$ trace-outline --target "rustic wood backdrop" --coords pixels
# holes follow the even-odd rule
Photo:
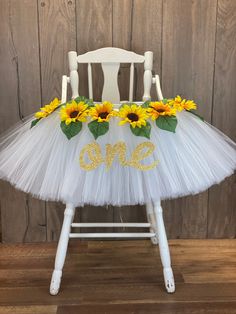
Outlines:
[[[106,46],[120,47],[140,53],[150,50],[154,52],[154,69],[161,77],[164,95],[170,97],[179,93],[196,100],[199,105],[199,113],[209,121],[236,141],[236,129],[235,124],[236,106],[235,102],[236,96],[235,80],[236,72],[236,0],[67,0],[0,0],[0,112],[1,118],[0,131],[3,131],[53,98],[60,95],[61,76],[68,73],[67,51],[76,50],[80,53]],[[236,188],[235,177],[231,177],[224,182],[199,195],[164,202],[166,226],[169,238],[234,238],[236,234]],[[57,203],[45,203],[18,191],[5,182],[1,182],[1,212],[2,238],[3,242],[48,241],[57,240],[61,227],[64,205]],[[105,208],[86,207],[82,211],[77,210],[77,221],[143,221],[145,217],[144,207],[135,207],[114,208],[110,206]],[[125,77],[128,69],[124,65],[120,71],[119,78],[122,96],[127,99],[127,91]],[[141,80],[137,78],[135,91],[137,99],[142,95]],[[98,74],[95,94],[98,98],[103,78]],[[87,85],[82,83],[80,87],[82,94],[87,94]],[[136,72],[141,73],[141,69],[137,68]]]

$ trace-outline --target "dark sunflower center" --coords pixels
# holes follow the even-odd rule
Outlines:
[[[156,109],[157,112],[162,113],[166,111],[163,109]]]
[[[70,118],[76,118],[79,113],[79,111],[74,111],[70,113]]]
[[[102,119],[106,119],[109,113],[107,112],[101,112],[101,114],[100,112],[98,116]]]
[[[129,113],[127,116],[130,121],[131,119],[131,122],[138,121],[139,119],[138,115],[134,113]]]

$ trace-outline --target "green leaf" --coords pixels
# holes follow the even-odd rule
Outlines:
[[[194,110],[186,110],[186,111],[191,113],[196,116],[203,121],[204,121],[204,118],[196,113]]]
[[[167,98],[163,98],[162,101],[165,105],[168,101],[168,99]]]
[[[31,127],[30,128],[34,127],[41,119],[41,118],[37,119],[36,119],[31,122]]]
[[[61,128],[63,132],[67,137],[69,140],[80,132],[82,128],[82,122],[78,121],[76,122],[72,122],[68,125],[63,121],[62,120],[60,127],[61,125]]]
[[[150,103],[150,101],[145,101],[141,106],[141,107],[146,108],[148,108]]]
[[[99,122],[96,120],[89,122],[88,125],[90,131],[93,135],[96,140],[98,137],[107,133],[109,129],[109,123],[105,121],[103,122]]]
[[[89,108],[94,106],[94,103],[92,99],[86,99],[85,103],[88,105],[88,109]]]
[[[125,105],[130,106],[136,104],[133,102],[124,102],[126,103],[122,103],[122,105],[120,105],[119,109],[123,108]]]
[[[177,124],[177,118],[174,116],[159,116],[156,120],[156,125],[161,129],[175,133],[175,131]]]
[[[74,99],[77,103],[81,101],[85,101],[84,102],[88,99],[84,96],[79,96]]]
[[[74,99],[77,103],[78,103],[82,101],[86,103],[88,106],[89,107],[95,106],[94,105],[93,100],[91,99],[89,99],[84,96],[79,96]]]
[[[137,127],[133,128],[130,124],[130,128],[133,134],[137,136],[140,136],[145,137],[149,139],[150,139],[151,126],[149,122],[147,120],[146,125],[147,126],[143,126],[139,128],[140,127]]]

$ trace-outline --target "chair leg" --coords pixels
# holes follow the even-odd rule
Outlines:
[[[64,264],[69,240],[69,236],[71,228],[71,224],[74,218],[75,208],[73,204],[67,202],[66,207],[64,214],[64,218],[61,232],[56,254],[54,271],[53,271],[50,288],[50,294],[53,295],[57,295],[59,291],[60,287],[61,279],[62,275],[62,271]]]
[[[147,203],[146,206],[146,210],[147,220],[150,224],[150,232],[154,232],[156,235],[150,239],[152,243],[152,244],[157,245],[158,243],[157,228],[155,216],[153,204],[151,203]]]
[[[168,293],[173,293],[175,290],[175,283],[173,273],[171,266],[171,262],[169,249],[165,228],[163,218],[161,203],[159,202],[155,202],[154,205],[154,211],[156,216],[157,226],[157,232],[159,241],[159,245],[160,255],[163,267],[163,271],[165,283],[166,288]]]

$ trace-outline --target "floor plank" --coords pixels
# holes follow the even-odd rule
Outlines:
[[[135,267],[127,269],[121,267],[117,268],[106,268],[108,269],[100,268],[88,268],[85,273],[84,268],[76,271],[65,270],[63,274],[63,284],[71,286],[86,285],[97,284],[95,285],[114,283],[142,284],[151,283],[162,284],[163,280],[162,271],[160,267]],[[47,287],[51,277],[51,270],[37,270],[14,270],[14,272],[10,272],[5,270],[0,270],[0,288],[12,287],[13,281],[15,287]],[[182,274],[176,269],[175,272],[175,280],[177,283],[184,282]]]
[[[137,313],[190,314],[197,313],[232,314],[236,313],[236,240],[169,240],[176,283],[176,292],[172,294],[167,294],[164,287],[162,270],[158,246],[153,246],[149,240],[134,241],[71,241],[69,247],[62,280],[61,290],[58,296],[52,297],[49,293],[49,287],[56,249],[56,243],[41,243],[0,245],[0,314],[10,313],[19,314],[64,314],[79,313],[88,314]]]
[[[57,306],[51,305],[53,306],[48,305],[50,306],[10,306],[0,307],[0,314],[41,314],[57,314]]]
[[[124,304],[174,302],[197,302],[201,301],[208,302],[236,302],[236,283],[223,283],[191,284],[179,283],[177,286],[177,291],[173,294],[167,294],[162,284],[154,284],[150,283],[134,285],[136,284],[114,284],[88,285],[78,284],[76,288],[64,283],[63,283],[60,294],[56,297],[49,296],[48,287],[26,287],[0,288],[0,305],[8,305],[10,304],[15,306],[20,305],[36,305],[40,304],[45,305],[102,304]]]
[[[226,304],[221,302],[211,303],[201,302],[197,303],[193,302],[185,303],[177,303],[173,302],[169,303],[164,302],[159,304],[152,304],[148,303],[144,304],[126,304],[112,305],[110,304],[98,306],[96,305],[92,305],[59,306],[57,314],[74,314],[78,313],[89,314],[147,314],[198,314],[236,314],[236,302],[231,302]]]

